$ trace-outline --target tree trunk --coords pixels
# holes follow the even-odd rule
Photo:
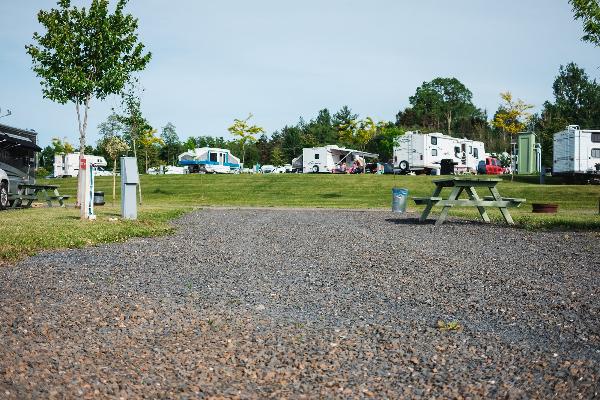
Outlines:
[[[84,107],[84,111],[83,122],[81,118],[80,101],[77,99],[76,105],[76,109],[78,120],[78,124],[80,136],[80,147],[79,152],[80,154],[79,159],[80,167],[82,162],[85,158],[86,133],[87,125],[90,96],[85,98]],[[76,204],[80,209],[80,218],[85,220],[86,211],[82,203],[85,188],[84,185],[84,173],[87,173],[80,168],[79,168],[78,175],[78,179],[77,200]],[[86,169],[90,167],[86,165]]]
[[[447,120],[447,131],[449,136],[451,136],[451,132],[452,114],[452,110],[448,111],[446,118]]]
[[[245,168],[245,142],[242,142],[242,148],[243,152],[242,157],[242,168]]]
[[[142,204],[142,199],[141,182],[141,178],[140,181],[138,184],[139,203],[141,206]],[[132,137],[134,153],[134,157],[136,158],[136,164],[137,162],[137,155],[136,142],[135,138]]]

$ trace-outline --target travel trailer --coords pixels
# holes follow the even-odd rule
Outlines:
[[[292,160],[292,169],[297,170],[301,167],[303,173],[330,173],[340,169],[343,164],[347,165],[348,169],[356,159],[362,160],[364,167],[364,158],[377,158],[379,154],[370,153],[351,149],[341,148],[336,145],[329,145],[321,147],[304,148],[302,155]]]
[[[553,175],[596,175],[600,176],[600,130],[584,130],[576,125],[569,125],[565,130],[554,134],[553,145]]]
[[[486,156],[483,142],[449,136],[441,133],[433,133],[423,134],[417,131],[413,132],[409,131],[397,138],[393,151],[393,165],[403,173],[415,172],[428,174],[441,169],[441,160],[452,160],[456,165],[454,169],[458,173],[476,172],[480,162],[485,160]]]
[[[25,130],[0,124],[0,209],[8,207],[9,195],[17,193],[19,184],[35,184],[35,171],[37,167],[37,162],[36,153],[42,150],[37,144],[37,133],[33,131]]]
[[[240,159],[232,155],[230,151],[227,149],[205,147],[203,148],[195,148],[179,155],[179,164],[182,166],[187,166],[190,173],[236,173],[240,171],[241,167]]]
[[[74,153],[60,154],[56,154],[54,160],[54,177],[59,178],[74,177],[78,176],[79,170],[79,151]],[[84,155],[88,163],[97,167],[106,167],[107,163],[104,157],[91,155]],[[110,175],[110,173],[106,173],[102,168],[96,175],[99,176]]]

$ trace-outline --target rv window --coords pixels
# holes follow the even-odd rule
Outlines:
[[[600,158],[600,148],[593,148],[591,151],[591,157],[594,158]]]
[[[460,147],[456,146],[454,149],[456,155],[458,155],[460,152]]]
[[[473,150],[473,154],[474,158],[478,158],[478,148],[474,148]]]
[[[437,154],[437,149],[432,149],[432,156],[437,156],[438,152]]]
[[[314,158],[317,159],[321,158],[320,157],[320,154],[315,154]]]
[[[472,154],[472,149],[473,151],[472,146],[469,146],[468,150],[469,148],[469,154]]]
[[[217,159],[217,155],[219,154],[215,153],[210,153],[210,161],[212,162],[216,162],[218,161]]]
[[[437,137],[433,136],[431,136],[431,144],[433,145],[437,145]]]
[[[600,133],[592,133],[591,136],[591,141],[594,143],[600,143]]]

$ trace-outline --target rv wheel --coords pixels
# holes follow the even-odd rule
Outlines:
[[[315,165],[315,166],[312,167],[312,171],[315,173],[318,173],[319,171],[319,167]]]
[[[402,172],[408,172],[409,168],[409,164],[408,161],[404,160],[399,163],[399,167]]]
[[[5,210],[8,206],[9,202],[8,197],[8,191],[7,184],[3,182],[0,186],[0,210]]]

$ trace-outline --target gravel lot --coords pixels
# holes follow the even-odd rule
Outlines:
[[[439,397],[566,398],[592,398],[600,396],[600,233],[530,232],[498,225],[452,221],[439,228],[416,224],[416,215],[401,216],[385,212],[318,210],[200,210],[177,221],[177,234],[168,237],[131,240],[127,243],[41,254],[15,266],[0,268],[0,397],[15,398],[149,397],[308,398],[322,397],[429,398]]]

